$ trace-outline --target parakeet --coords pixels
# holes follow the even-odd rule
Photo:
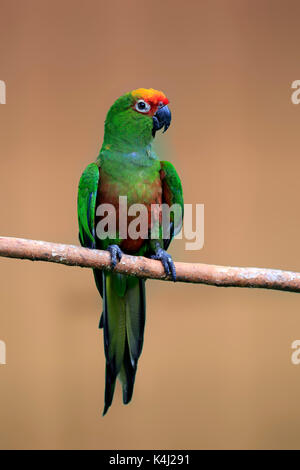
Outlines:
[[[81,245],[93,249],[104,249],[110,252],[112,269],[120,261],[123,252],[133,255],[150,257],[161,261],[167,274],[175,281],[177,277],[172,257],[166,252],[171,240],[181,230],[182,220],[175,222],[174,215],[170,214],[169,237],[164,237],[160,211],[150,211],[154,204],[159,207],[164,203],[170,205],[177,204],[183,210],[183,195],[181,183],[176,171],[172,164],[166,161],[160,161],[152,148],[152,143],[157,131],[161,129],[165,132],[171,123],[171,113],[168,105],[169,101],[163,92],[152,89],[141,88],[124,94],[116,100],[109,110],[105,122],[103,145],[95,162],[88,165],[80,179],[78,193],[78,209],[79,237]],[[132,397],[138,361],[142,351],[145,322],[145,281],[136,277],[118,274],[112,270],[107,272],[96,269],[94,275],[97,288],[103,299],[103,310],[99,327],[103,328],[106,365],[105,390],[103,416],[112,403],[117,377],[122,384],[124,405],[129,403]],[[156,224],[158,228],[156,238],[147,237],[147,233],[142,233],[137,237],[124,236],[121,232],[118,221],[122,209],[119,203],[119,196],[127,196],[127,205],[142,204],[146,207],[149,218],[147,232]],[[104,204],[110,204],[115,208],[117,217],[116,234],[105,238],[98,233],[97,224],[104,218],[98,215],[97,207]],[[127,225],[132,220],[133,216],[128,216]]]

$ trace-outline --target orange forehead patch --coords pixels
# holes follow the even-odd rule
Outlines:
[[[163,92],[152,89],[139,88],[135,90],[131,93],[134,98],[137,99],[143,99],[143,100],[156,106],[157,105],[161,102],[165,105],[169,104],[169,100],[168,100]]]

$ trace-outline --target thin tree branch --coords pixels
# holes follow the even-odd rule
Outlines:
[[[182,282],[205,284],[214,286],[233,287],[263,288],[294,292],[300,292],[300,273],[271,269],[256,268],[234,267],[176,262],[177,281]],[[0,256],[5,257],[58,263],[70,266],[77,266],[89,268],[97,268],[105,270],[111,270],[110,263],[110,254],[106,251],[94,250],[77,246],[8,237],[0,237]],[[137,276],[141,278],[146,278],[162,280],[172,280],[164,272],[161,262],[143,257],[136,257],[128,255],[124,255],[114,271],[124,274]]]

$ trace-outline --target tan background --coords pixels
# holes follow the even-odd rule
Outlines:
[[[7,83],[7,105],[0,105],[1,199],[1,234],[77,244],[76,197],[78,179],[84,167],[96,157],[103,137],[103,122],[108,108],[119,95],[138,87],[152,87],[164,90],[171,101],[174,123],[160,142],[181,174],[186,203],[205,203],[205,248],[199,252],[184,252],[184,241],[176,241],[171,253],[179,260],[300,270],[299,173],[300,107],[291,103],[291,82],[300,78],[299,45],[299,1],[183,1],[0,0],[0,79]],[[291,365],[291,342],[300,338],[300,297],[295,294],[270,291],[228,289],[148,281],[148,316],[144,350],[140,362],[133,402],[124,408],[118,388],[113,406],[103,420],[104,363],[102,337],[97,327],[101,306],[90,271],[48,264],[2,259],[0,271],[1,292],[0,339],[7,343],[7,366],[0,366],[0,448],[20,448],[160,448],[164,449],[231,448],[300,448],[300,366]]]

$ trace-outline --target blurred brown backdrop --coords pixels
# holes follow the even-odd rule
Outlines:
[[[291,82],[300,78],[299,45],[299,2],[268,0],[160,1],[0,0],[0,78],[7,84],[7,104],[0,106],[1,200],[1,234],[77,244],[76,196],[78,180],[84,167],[96,158],[102,140],[104,115],[115,99],[125,92],[142,86],[164,90],[172,103],[173,121],[169,131],[160,141],[181,175],[186,203],[205,203],[205,248],[199,252],[184,252],[184,241],[176,241],[171,251],[178,260],[300,270],[299,172],[300,106],[291,104]],[[113,406],[104,420],[101,416],[104,386],[104,361],[102,335],[97,328],[101,306],[90,271],[54,265],[1,259],[1,290],[0,339],[7,343],[7,366],[0,366],[0,448],[23,448],[195,449],[200,448],[300,448],[300,366],[291,365],[291,341],[300,338],[300,297],[295,294],[268,291],[229,289],[148,281],[148,316],[143,354],[139,366],[133,403],[124,408],[118,388]]]

